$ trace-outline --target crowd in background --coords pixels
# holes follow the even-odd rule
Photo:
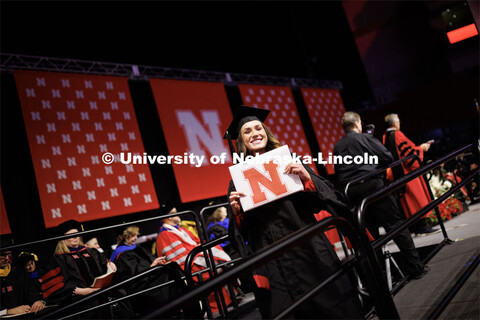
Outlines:
[[[185,276],[185,258],[192,249],[200,244],[197,227],[194,221],[183,220],[178,216],[171,216],[160,221],[157,238],[153,241],[155,245],[148,247],[148,242],[142,243],[137,242],[140,232],[139,226],[130,226],[121,231],[117,238],[117,246],[102,248],[96,236],[87,235],[88,241],[83,242],[83,238],[78,236],[58,241],[51,257],[46,258],[41,268],[37,254],[28,252],[14,253],[11,250],[0,252],[0,277],[2,288],[2,297],[1,301],[2,315],[19,315],[27,313],[32,317],[38,317],[56,308],[71,304],[85,296],[94,293],[102,287],[93,286],[95,279],[113,271],[113,276],[108,285],[120,283],[132,277],[155,267],[162,266],[139,280],[130,282],[107,297],[92,301],[70,310],[65,314],[72,314],[89,307],[93,307],[110,299],[123,297],[144,290],[149,291],[113,306],[79,314],[78,318],[136,318],[144,316],[166,303],[187,292]],[[168,317],[201,318],[207,309],[198,303],[193,303],[186,308],[172,312]],[[69,220],[54,228],[56,236],[85,231],[81,222]],[[208,272],[202,272],[208,266],[202,254],[194,259],[193,272],[199,272],[202,280],[208,279]],[[213,249],[216,264],[228,262],[232,259],[219,245]],[[233,298],[225,288],[223,292],[227,306],[244,293],[237,284]],[[212,312],[219,312],[213,292],[207,300]],[[6,247],[13,244],[4,240],[1,247]],[[177,208],[172,207],[169,213],[174,214]],[[154,290],[147,290],[153,287],[159,287]],[[229,253],[235,253],[232,248]]]

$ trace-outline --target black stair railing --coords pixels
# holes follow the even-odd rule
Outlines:
[[[74,237],[81,236],[111,229],[118,228],[154,221],[161,220],[169,217],[189,215],[193,217],[197,226],[201,226],[198,214],[190,210],[185,211],[161,215],[154,217],[132,221],[105,227],[64,235],[52,237],[31,242],[2,247],[2,250],[9,250],[33,246],[66,239]],[[131,278],[114,285],[99,290],[71,304],[59,307],[52,311],[42,315],[42,319],[51,319],[55,316],[87,302],[104,297],[109,293],[122,287],[133,281],[148,275],[159,268],[154,267]],[[104,304],[107,305],[112,304],[135,296],[137,294],[132,294]],[[199,230],[199,236],[202,242],[203,240],[204,234]],[[90,309],[78,312],[79,314],[89,311]],[[146,291],[154,290],[157,288],[150,288]],[[98,306],[92,308],[92,310],[99,308]],[[70,317],[74,315],[69,315],[65,317]]]
[[[356,214],[358,226],[361,231],[365,228],[365,210],[368,205],[389,194],[397,190],[408,183],[408,182],[421,176],[444,163],[464,153],[468,150],[472,148],[472,145],[468,145],[457,150],[412,172],[369,196],[365,197],[358,207]],[[375,241],[371,245],[373,250],[377,250],[386,244],[404,230],[410,227],[430,211],[438,207],[443,202],[465,185],[471,181],[480,174],[480,168],[472,172],[469,176],[451,188],[445,193],[422,208],[399,225]],[[460,278],[452,289],[451,288],[444,300],[451,300],[472,273],[474,271],[470,271],[467,275]],[[443,241],[436,246],[423,261],[426,263],[438,253],[443,246],[454,242],[446,237]],[[445,303],[441,302],[434,310],[431,316],[438,316],[445,307]],[[394,295],[409,277],[405,277],[392,291]],[[439,221],[442,219],[437,212]]]
[[[334,216],[323,220],[310,226],[301,229],[270,245],[253,255],[244,259],[237,265],[233,268],[215,276],[185,295],[160,308],[156,311],[146,316],[147,319],[155,319],[166,312],[187,302],[204,296],[218,288],[232,281],[240,276],[261,266],[287,251],[292,249],[314,236],[324,232],[329,226],[333,225],[341,229],[344,234],[350,239],[355,250],[355,256],[351,256],[343,262],[349,266],[352,264],[352,259],[356,259],[356,263],[360,275],[367,289],[371,294],[379,317],[383,319],[399,319],[398,313],[388,290],[388,286],[383,278],[378,276],[381,272],[378,265],[375,261],[375,255],[371,247],[365,234],[360,234],[352,224],[342,217]],[[313,288],[310,292],[308,292],[284,312],[289,312],[290,308],[295,307],[306,299],[315,294],[317,289]],[[339,277],[344,271],[337,271],[316,287],[322,287]]]
[[[353,207],[353,203],[352,205],[349,194],[350,188],[352,186],[357,184],[362,183],[367,179],[376,176],[378,176],[387,170],[387,169],[395,167],[411,159],[415,159],[419,161],[420,163],[420,158],[415,154],[411,154],[411,155],[393,162],[387,166],[378,169],[372,172],[370,172],[347,183],[345,187],[344,193],[347,203],[350,207]]]
[[[226,203],[223,203],[212,205],[202,208],[199,214],[199,217],[203,227],[202,229],[204,233],[204,237],[206,242],[210,241],[209,240],[207,228],[208,227],[206,223],[209,214],[212,214],[212,209],[216,209],[222,207],[228,207],[229,203],[225,202]]]
[[[192,215],[194,219],[197,226],[201,226],[201,223],[198,217],[198,214],[190,210],[179,212],[170,214],[166,214],[154,217],[132,221],[105,227],[73,233],[65,235],[57,236],[48,238],[25,243],[2,247],[2,250],[9,250],[41,244],[56,241],[62,240],[74,237],[78,237],[89,234],[116,228],[119,228],[142,223],[160,220],[170,217],[177,216]],[[198,231],[199,237],[202,242],[204,241],[204,237],[203,232]]]
[[[464,153],[472,147],[470,144],[457,150],[410,173],[398,180],[393,182],[363,199],[361,203],[356,210],[356,214],[357,222],[360,228],[365,228],[365,210],[368,205],[399,189],[414,179],[422,176],[433,169],[459,155]],[[385,244],[399,234],[403,230],[411,226],[427,213],[437,206],[452,194],[468,182],[473,179],[478,172],[478,170],[471,175],[471,176],[452,188],[447,192],[448,196],[443,195],[430,203],[407,219],[400,225],[377,240],[373,244],[375,249]],[[437,218],[441,221],[441,216]],[[437,200],[442,199],[441,202]]]

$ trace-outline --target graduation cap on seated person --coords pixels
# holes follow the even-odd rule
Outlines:
[[[79,231],[77,232],[81,232],[84,231],[83,225],[79,222],[73,219],[69,220],[68,220],[60,224],[56,227],[56,232],[57,236],[63,235],[70,230],[75,229]]]
[[[21,252],[16,260],[16,263],[20,266],[25,266],[27,262],[32,261],[37,262],[38,260],[38,258],[36,254],[27,252]]]
[[[223,138],[228,140],[230,151],[233,158],[235,151],[232,141],[237,139],[239,135],[241,127],[246,123],[252,121],[257,120],[261,122],[264,122],[271,110],[249,107],[251,106],[241,105],[239,109],[236,112],[230,125],[226,131]]]

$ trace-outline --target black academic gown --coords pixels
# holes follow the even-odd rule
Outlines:
[[[225,227],[225,223],[217,222],[208,225],[207,230],[207,232],[210,238],[210,240],[215,240],[213,239],[219,238],[228,234],[228,227],[229,223],[226,223],[227,227]],[[222,244],[221,245],[223,250],[229,255],[232,260],[240,258],[240,255],[235,249],[230,242],[231,241],[226,241]]]
[[[65,306],[86,297],[74,295],[75,288],[87,288],[91,286],[95,278],[107,272],[107,260],[98,250],[84,247],[77,251],[60,254],[55,254],[52,258],[42,278],[42,287],[43,297],[48,305],[56,305]],[[103,303],[105,298],[102,299],[83,303],[60,314],[55,317],[63,317],[76,313]],[[101,308],[74,316],[81,319],[102,318],[109,316],[110,312],[107,308]]]
[[[136,313],[142,316],[152,312],[162,306],[187,292],[187,287],[182,277],[185,275],[179,265],[175,262],[171,262],[161,267],[158,271],[144,278],[134,281],[125,287],[128,295],[145,289],[164,284],[173,280],[174,282],[138,296],[132,299],[131,303]],[[117,267],[117,271],[114,276],[113,282],[116,283],[130,278],[149,269],[155,257],[141,246],[137,245],[134,249],[125,251],[121,253],[116,257],[114,262]],[[187,318],[201,318],[202,314],[198,304],[192,303],[189,308],[185,308],[183,316]],[[166,317],[174,316],[177,311],[174,311]]]
[[[332,185],[329,181],[315,174],[309,167],[305,166],[312,178],[316,191],[299,192],[244,213],[242,225],[238,228],[235,218],[231,216],[234,223],[229,224],[234,227],[230,228],[239,251],[244,256],[254,253],[302,228],[315,222],[314,214],[324,209],[329,210],[332,204],[343,208],[343,213],[349,212],[346,206],[338,201]],[[341,264],[333,248],[323,233],[322,233],[270,262],[255,271],[256,276],[265,276],[268,280],[270,289],[255,289],[255,296],[263,318],[272,318],[301,296],[314,285],[318,284],[340,268]],[[347,276],[343,276],[329,285],[308,302],[299,307],[290,317],[301,318],[336,318],[362,318],[362,313],[360,304]],[[235,190],[231,181],[228,194]],[[229,215],[233,214],[229,206]]]
[[[50,304],[67,304],[79,297],[74,296],[73,292],[76,287],[83,288],[87,288],[92,285],[94,278],[106,273],[107,269],[107,260],[98,250],[84,247],[78,251],[60,254],[55,254],[45,274],[42,278],[42,286],[44,299]]]
[[[9,309],[17,307],[21,305],[27,305],[31,306],[35,301],[42,300],[39,290],[24,268],[15,265],[6,277],[0,277],[1,291],[0,310]]]

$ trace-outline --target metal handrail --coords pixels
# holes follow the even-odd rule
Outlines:
[[[205,237],[205,243],[211,244],[211,242],[209,239],[205,214],[207,210],[223,207],[227,207],[229,205],[228,202],[212,205],[202,208],[199,215],[202,223],[202,229],[204,233]],[[225,317],[225,315],[227,308],[223,308],[225,305],[225,301],[223,293],[221,290],[215,291],[215,297],[219,306],[223,307],[219,309],[221,314]],[[230,238],[229,234],[228,234],[217,239],[224,239],[220,242],[215,240],[214,238],[215,244],[210,246],[203,248],[207,249],[202,251],[208,251],[209,265],[216,265],[211,252],[210,248],[216,245],[221,243]],[[185,270],[188,276],[191,272],[191,264],[194,258],[198,253],[194,253],[190,252],[186,259],[185,266]],[[207,268],[211,277],[218,272],[216,272],[217,268]],[[234,291],[231,285],[227,285],[231,296],[234,296]],[[238,309],[238,303],[236,299],[232,299],[234,309]],[[193,277],[187,277],[187,281],[193,282]],[[199,252],[203,250],[195,250]],[[212,273],[211,269],[215,272]]]
[[[400,179],[377,191],[363,199],[363,200],[357,209],[357,221],[360,227],[365,227],[365,215],[364,215],[366,206],[395,191],[414,179],[422,176],[434,168],[464,152],[472,147],[472,145],[468,145],[457,150],[446,156],[435,161],[408,174]]]
[[[349,205],[351,205],[350,199],[348,194],[350,186],[351,186],[367,179],[373,176],[376,176],[390,168],[394,167],[408,160],[415,158],[420,162],[420,158],[415,154],[411,154],[411,155],[393,162],[387,166],[368,173],[357,178],[347,183],[345,187],[344,193],[346,200]]]
[[[9,250],[27,246],[36,245],[43,243],[62,240],[74,237],[77,237],[88,234],[111,229],[147,222],[164,219],[169,217],[186,215],[189,214],[193,214],[195,222],[198,227],[200,221],[197,214],[193,211],[189,210],[186,211],[178,212],[149,218],[132,221],[105,227],[64,235],[43,239],[25,243],[3,247],[2,246],[2,250]],[[202,242],[203,240],[203,233],[201,236],[199,231],[199,236]]]
[[[94,232],[98,232],[100,230],[105,230],[137,224],[152,221],[164,219],[169,217],[178,216],[188,215],[192,214],[197,224],[199,220],[197,214],[190,210],[179,212],[158,216],[150,218],[133,221],[112,226],[104,227],[92,230],[69,234],[55,237],[22,244],[6,247],[1,249],[3,250],[37,244],[57,240],[61,240],[78,236]],[[133,279],[137,279],[143,274],[147,275],[154,270],[158,268],[156,267],[149,269],[144,272],[123,281],[119,283],[100,290],[89,295],[82,299],[80,299],[73,303],[62,307],[56,310],[51,313],[47,314],[49,316],[63,312],[72,308],[82,303],[87,302],[95,298],[99,295],[103,296],[104,294],[109,292],[127,283]]]
[[[211,292],[215,289],[264,264],[270,261],[314,236],[319,234],[332,224],[338,227],[351,239],[352,245],[354,245],[357,256],[359,269],[361,276],[375,303],[378,317],[388,319],[398,319],[399,316],[388,289],[386,282],[382,278],[378,276],[381,272],[377,263],[373,262],[376,258],[365,234],[359,233],[355,227],[349,222],[345,218],[334,216],[325,219],[312,225],[308,226],[296,231],[284,238],[275,242],[253,255],[243,260],[239,265],[216,276],[210,279],[200,286],[181,297],[162,307],[148,315],[144,318],[151,319],[158,318],[158,316],[189,301],[205,295]],[[332,281],[332,277],[320,283],[319,286],[324,285],[323,283]]]
[[[191,250],[187,255],[184,266],[187,282],[189,285],[194,286],[195,284],[192,274],[192,266],[194,262],[195,257],[202,252],[204,253],[204,258],[207,263],[207,268],[210,278],[218,274],[216,265],[211,248],[225,241],[228,237],[228,235],[225,235],[207,243],[199,245]],[[215,290],[215,298],[221,314],[225,317],[226,312],[227,308],[224,296],[222,290]],[[232,295],[232,300],[234,304],[235,309],[238,308],[238,303],[237,305],[236,300]],[[199,280],[201,279],[199,276]]]
[[[290,313],[297,307],[301,304],[305,302],[316,294],[317,294],[330,283],[345,273],[347,268],[354,266],[354,259],[350,258],[350,259],[346,260],[344,264],[334,273],[328,277],[325,281],[318,285],[303,296],[295,301],[288,307],[277,315],[275,316],[274,320],[284,319]]]
[[[192,268],[192,265],[196,256],[202,252],[204,253],[204,255],[208,252],[210,258],[212,255],[210,249],[214,246],[215,246],[225,241],[228,237],[229,236],[225,235],[223,236],[218,238],[207,243],[203,244],[201,244],[192,249],[187,255],[185,262],[185,272],[187,276],[187,282],[192,285],[194,285],[193,278],[188,276],[191,272]],[[205,255],[205,259],[207,260],[207,258]],[[215,269],[217,268],[213,268],[211,269]]]
[[[81,304],[97,299],[104,296],[114,290],[119,289],[128,284],[132,282],[143,278],[155,272],[163,267],[163,265],[159,265],[151,268],[145,271],[133,276],[130,278],[109,286],[101,289],[90,294],[70,304],[61,307],[49,313],[43,315],[38,319],[51,319],[53,316],[66,311]]]
[[[209,206],[202,208],[199,214],[202,223],[203,229],[202,227],[205,237],[205,242],[208,242],[209,239],[208,234],[206,222],[206,220],[204,217],[206,211],[212,209],[221,207],[225,207],[227,208],[229,204],[228,202],[224,202],[226,203],[222,203],[214,205]]]
[[[144,294],[157,289],[173,283],[175,282],[175,280],[171,280],[169,281],[156,286],[150,287],[146,289],[118,298],[95,306],[66,316],[58,319],[59,320],[67,319],[70,318],[75,317],[81,314],[103,308],[104,307],[114,304],[116,304],[122,301],[127,300],[139,295]]]
[[[132,299],[131,298],[157,289],[173,283],[176,281],[171,279],[170,281],[163,283],[159,285],[147,288],[133,293],[113,300],[104,303],[78,312],[59,319],[59,320],[77,316],[83,313],[99,309],[112,304],[115,304],[124,300]],[[192,276],[199,275],[209,270],[206,269],[202,270],[196,272],[192,274]],[[220,264],[216,266],[219,267],[226,265],[224,264]],[[182,276],[181,279],[186,280],[186,276]],[[234,262],[237,260],[233,260],[230,262]],[[125,280],[130,280],[129,278]],[[157,266],[160,267],[162,266]]]
[[[364,215],[366,206],[369,204],[398,189],[410,181],[426,173],[445,162],[461,154],[466,150],[470,149],[473,145],[469,145],[455,151],[448,155],[440,159],[414,171],[384,188],[365,198],[357,209],[357,222],[361,231],[365,226],[365,219]],[[422,208],[399,225],[372,243],[373,250],[377,250],[396,237],[401,232],[411,226],[427,213],[439,205],[476,176],[480,174],[480,169],[478,169],[460,183],[453,187],[445,193]],[[454,242],[446,237],[446,232],[443,227],[442,229],[445,236],[444,240],[436,246],[436,248],[422,261],[426,264],[441,248],[447,244]],[[406,281],[408,277],[402,280],[390,293],[395,294]],[[437,210],[439,222],[442,223],[441,218]]]
[[[142,278],[152,273],[157,269],[161,269],[164,265],[158,265],[147,270],[122,281],[118,283],[99,290],[78,300],[74,303],[61,307],[63,309],[57,309],[49,313],[44,315],[38,319],[48,318],[52,315],[60,313],[65,311],[85,302],[98,298],[98,296],[103,296],[113,290],[121,288],[129,283]],[[159,288],[171,284],[176,280],[172,280],[162,284],[139,291],[96,306],[91,308],[80,311],[74,314],[69,315],[64,318],[67,318],[90,311],[101,308],[108,305],[117,303],[121,301],[126,300],[141,294],[155,290]],[[191,276],[195,276],[205,272],[208,270],[201,270],[191,274]],[[186,275],[180,278],[186,281]],[[220,267],[224,266],[224,263],[217,266]]]
[[[409,227],[414,224],[417,220],[436,207],[440,204],[475,177],[475,176],[480,174],[480,169],[478,169],[460,183],[454,186],[449,190],[439,197],[422,208],[403,222],[400,225],[372,243],[373,248],[377,249],[387,243],[395,237],[404,229]]]

